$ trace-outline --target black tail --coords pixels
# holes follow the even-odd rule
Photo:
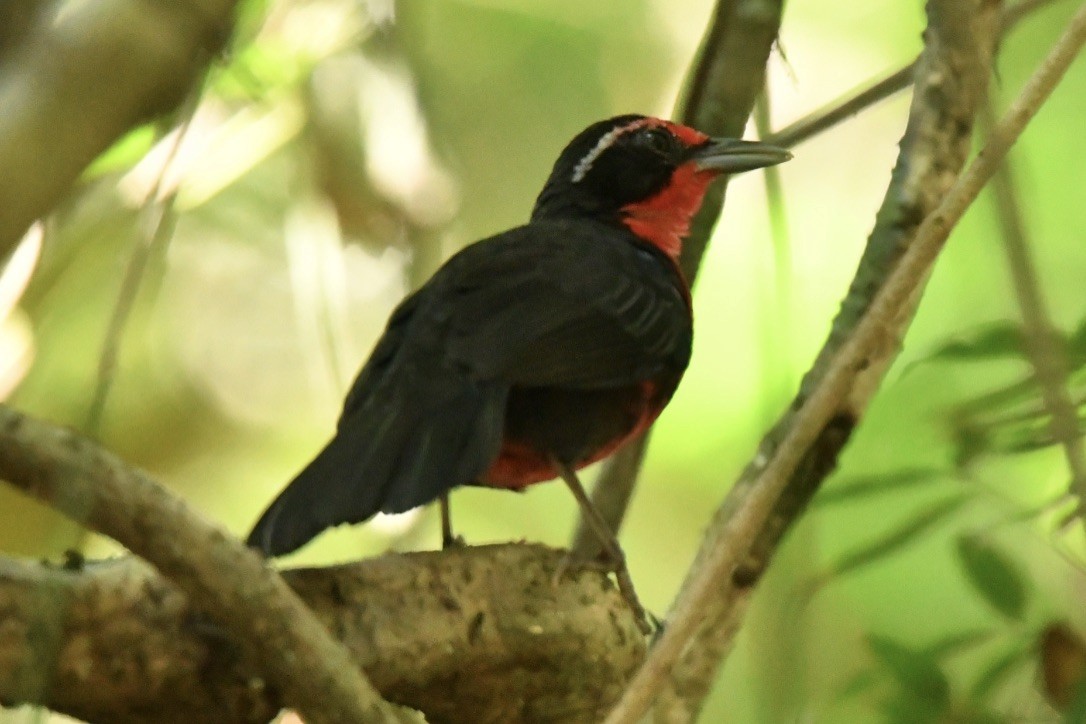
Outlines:
[[[325,529],[339,524],[363,522],[378,512],[399,513],[431,501],[450,488],[475,481],[495,459],[501,443],[505,390],[483,387],[468,380],[429,379],[407,391],[393,404],[364,404],[341,420],[336,435],[310,464],[298,474],[258,520],[246,543],[272,557],[296,550]]]

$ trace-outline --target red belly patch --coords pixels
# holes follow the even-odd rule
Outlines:
[[[524,442],[506,437],[503,441],[498,457],[482,477],[482,483],[488,486],[516,490],[520,490],[530,485],[554,479],[558,474],[549,456]],[[607,442],[582,461],[572,461],[572,466],[576,470],[608,457],[633,438],[647,429],[655,420],[664,407],[655,399],[656,385],[649,380],[641,384],[642,394],[638,404],[636,422],[631,428]]]

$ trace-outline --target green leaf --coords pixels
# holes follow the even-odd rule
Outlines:
[[[997,548],[976,536],[958,537],[957,548],[958,555],[967,579],[975,590],[994,608],[1003,615],[1013,620],[1021,620],[1025,612],[1027,603],[1027,587],[1019,570],[1013,561]]]
[[[835,691],[835,699],[839,701],[854,697],[867,691],[878,682],[871,669],[864,669],[859,671],[847,680]]]
[[[956,512],[969,498],[963,495],[957,495],[932,506],[896,529],[876,540],[843,556],[831,567],[830,575],[845,575],[878,561],[905,548],[946,518]]]
[[[950,704],[950,687],[949,682],[936,657],[928,651],[911,649],[887,637],[871,635],[868,638],[868,645],[875,656],[903,689],[918,700],[925,702],[935,709],[943,712]]]
[[[979,700],[988,698],[991,693],[1017,668],[1024,664],[1031,663],[1036,653],[1032,648],[1024,648],[1017,643],[1013,648],[996,657],[985,666],[971,688],[972,697]]]
[[[913,468],[872,475],[857,476],[835,483],[819,492],[813,504],[823,506],[864,499],[937,481],[947,475],[946,471],[933,468]]]
[[[1069,364],[1074,371],[1086,364],[1086,319],[1083,319],[1075,330],[1068,336],[1066,344],[1066,352]]]
[[[904,373],[908,373],[918,365],[934,362],[953,361],[971,362],[1005,358],[1023,358],[1025,348],[1021,328],[1016,322],[1002,321],[982,325],[944,343],[928,354],[912,362],[905,368]]]
[[[880,703],[879,708],[880,720],[884,724],[940,724],[944,719],[943,712],[928,702],[903,692]]]
[[[996,632],[991,629],[974,629],[950,634],[924,647],[923,651],[941,659],[949,655],[958,653],[965,649],[990,641],[994,636]]]

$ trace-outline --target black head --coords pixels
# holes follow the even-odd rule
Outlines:
[[[687,230],[689,218],[699,208],[709,181],[723,173],[734,173],[779,163],[791,157],[786,150],[764,144],[732,139],[714,139],[692,128],[660,119],[637,115],[623,115],[595,123],[576,136],[561,153],[535,205],[532,218],[589,218],[606,222],[618,222],[673,254]]]
[[[667,185],[674,170],[686,160],[690,146],[710,139],[694,130],[686,142],[672,132],[663,121],[637,115],[624,115],[594,123],[575,137],[561,153],[536,203],[532,218],[543,216],[615,216],[623,206],[650,197]]]

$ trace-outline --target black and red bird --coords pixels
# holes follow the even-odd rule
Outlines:
[[[349,391],[334,437],[271,504],[249,535],[248,544],[271,556],[289,553],[333,525],[362,522],[379,512],[400,513],[437,499],[458,485],[473,484],[516,490],[561,476],[569,481],[573,471],[609,455],[652,423],[671,398],[690,359],[692,335],[691,293],[676,263],[691,221],[713,177],[777,164],[791,157],[785,150],[757,142],[712,138],[691,128],[651,117],[624,115],[590,125],[562,151],[534,207],[529,223],[475,243],[455,255],[394,311],[380,340]]]

